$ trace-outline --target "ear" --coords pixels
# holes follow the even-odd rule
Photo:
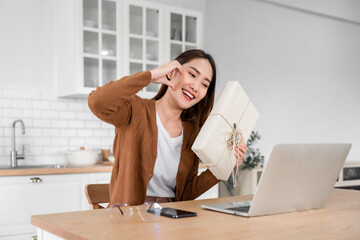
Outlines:
[[[176,70],[175,68],[174,70],[173,70],[165,76],[168,78],[166,79],[170,80],[174,77]]]

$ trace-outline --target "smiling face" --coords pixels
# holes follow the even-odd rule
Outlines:
[[[208,60],[203,58],[196,58],[182,65],[183,74],[175,70],[169,76],[171,80],[176,86],[176,90],[168,88],[169,95],[174,99],[178,106],[182,109],[187,109],[193,106],[202,100],[205,96],[210,85],[213,74],[212,68]]]

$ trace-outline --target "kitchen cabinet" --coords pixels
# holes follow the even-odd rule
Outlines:
[[[122,23],[119,12],[121,12],[121,2],[116,0],[66,0],[62,1],[55,1],[55,22],[56,54],[56,76],[58,84],[58,93],[60,97],[76,97],[87,96],[91,91],[97,87],[105,84],[112,80],[116,80],[121,74],[122,63],[120,59],[122,47]]]
[[[131,3],[126,1],[124,5],[124,75],[131,75],[139,71],[151,70],[157,67],[164,62],[164,9],[163,5],[146,2],[137,2],[131,1]],[[151,83],[147,87],[143,88],[139,94],[141,96],[147,98],[152,98],[159,89],[160,85]]]
[[[165,54],[165,61],[170,61],[174,59],[181,53],[184,51],[196,48],[202,48],[203,42],[203,17],[201,12],[166,6],[165,9],[165,47],[166,45]]]
[[[74,211],[85,210],[89,209],[84,188],[86,184],[102,181],[110,182],[111,172],[107,173],[64,174],[52,175],[18,176],[4,177],[0,177],[0,192],[4,193],[0,199],[0,217],[0,238],[5,237],[9,239],[29,239],[28,236],[36,235],[36,228],[30,224],[30,215],[54,213]]]
[[[58,85],[58,92],[60,97],[85,97],[94,89],[107,83],[112,80],[116,80],[125,75],[131,75],[139,71],[150,70],[168,61],[172,60],[183,51],[194,48],[202,48],[202,13],[155,3],[138,1],[114,0],[65,0],[63,1],[55,1],[56,63],[56,74]],[[139,92],[139,96],[146,98],[152,98],[159,89],[160,85],[151,84]]]

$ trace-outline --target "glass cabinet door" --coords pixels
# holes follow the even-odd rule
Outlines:
[[[124,47],[128,52],[129,60],[126,64],[125,69],[126,74],[132,75],[133,74],[140,71],[150,70],[159,66],[162,60],[161,53],[161,43],[162,45],[160,26],[161,19],[160,11],[157,5],[152,3],[136,4],[129,3],[125,11],[127,11],[128,17],[128,24],[125,28],[125,32],[127,32],[128,38],[128,47]],[[142,89],[143,97],[150,97],[151,93],[148,92],[157,92],[160,85],[152,85],[152,84]]]
[[[94,88],[105,84],[112,80],[116,80],[117,76],[117,53],[118,49],[117,42],[117,17],[116,13],[117,1],[111,0],[82,0],[83,10],[83,35],[82,33],[83,41],[83,69],[84,87]]]
[[[197,13],[192,11],[182,11],[169,8],[167,12],[167,17],[170,24],[167,35],[168,46],[167,47],[168,51],[167,56],[167,61],[173,60],[181,53],[188,50],[196,48],[201,48],[201,39],[199,39],[199,20],[201,17],[201,13]]]

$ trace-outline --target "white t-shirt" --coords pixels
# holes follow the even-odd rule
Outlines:
[[[163,197],[170,197],[174,199],[175,195],[176,177],[180,160],[181,151],[183,139],[183,130],[180,136],[171,139],[171,137],[163,125],[157,113],[156,114],[156,118],[158,130],[157,156],[154,169],[153,175],[148,185],[146,196]]]

